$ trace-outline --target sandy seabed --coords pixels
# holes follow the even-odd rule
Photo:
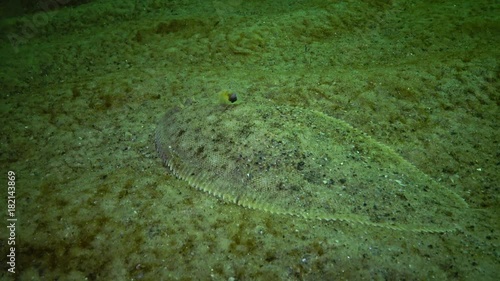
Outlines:
[[[155,1],[62,1],[38,9],[9,2],[2,7],[0,57],[0,88],[2,131],[0,138],[0,168],[5,182],[0,206],[6,226],[8,172],[15,171],[15,274],[8,272],[9,237],[13,234],[5,226],[0,233],[2,260],[0,279],[37,280],[493,280],[500,275],[499,124],[499,81],[500,5],[497,0],[463,1],[284,1]],[[398,231],[343,222],[323,222],[269,214],[236,206],[196,190],[167,172],[156,152],[153,137],[158,120],[170,107],[181,106],[190,100],[210,98],[223,89],[273,102],[316,110],[345,121],[396,151],[410,163],[465,199],[470,208],[460,227],[455,232],[433,233]]]

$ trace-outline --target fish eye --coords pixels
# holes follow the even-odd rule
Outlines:
[[[233,93],[229,95],[228,100],[232,103],[236,102],[237,101],[237,97],[236,93]]]

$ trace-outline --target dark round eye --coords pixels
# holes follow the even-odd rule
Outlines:
[[[232,103],[236,102],[237,101],[237,97],[236,93],[232,93],[228,98],[228,100]]]

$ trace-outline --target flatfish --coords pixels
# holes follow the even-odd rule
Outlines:
[[[193,101],[188,105],[169,109],[157,126],[155,138],[157,150],[167,167],[179,178],[188,182],[191,186],[229,202],[245,207],[277,214],[301,217],[314,220],[343,221],[402,230],[437,232],[455,230],[467,205],[463,199],[415,167],[390,148],[343,121],[313,110],[265,102],[249,101],[219,103],[209,99]],[[230,99],[236,100],[236,95],[225,95]]]

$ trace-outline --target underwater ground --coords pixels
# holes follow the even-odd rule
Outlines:
[[[500,3],[495,0],[461,1],[408,1],[404,0],[338,1],[315,0],[125,1],[43,1],[4,1],[0,6],[0,104],[1,108],[0,161],[2,188],[1,208],[3,225],[0,232],[1,280],[496,280],[500,274],[500,149],[499,122],[500,82]],[[346,122],[388,146],[432,178],[464,198],[470,207],[457,231],[432,233],[394,230],[345,222],[326,222],[279,215],[243,208],[199,191],[169,173],[156,153],[153,134],[163,113],[190,100],[211,98],[221,90],[235,91],[243,98],[250,95],[276,103],[316,110]],[[14,245],[15,274],[8,263]],[[15,196],[15,205],[7,204],[7,195]],[[15,180],[8,182],[8,171],[15,172]],[[7,186],[15,186],[15,193],[8,194]],[[7,210],[12,216],[17,221],[7,221]],[[15,222],[15,230],[5,227]]]

